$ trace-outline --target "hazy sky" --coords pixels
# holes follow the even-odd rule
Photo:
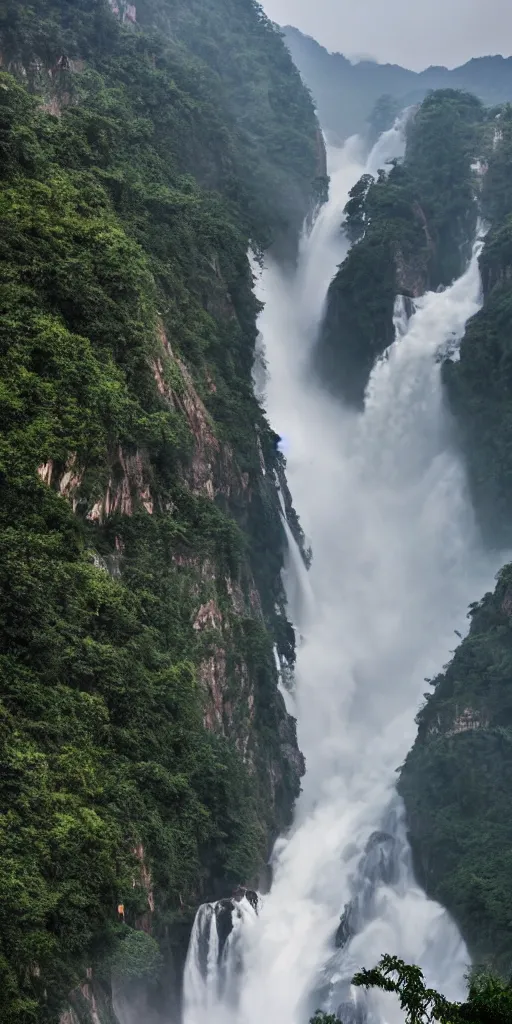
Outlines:
[[[269,17],[281,24],[292,24],[314,37],[330,50],[337,50],[348,55],[371,55],[383,62],[387,61],[418,69],[434,64],[445,64],[452,67],[465,62],[472,56],[502,53],[506,56],[512,54],[512,0],[261,0]]]

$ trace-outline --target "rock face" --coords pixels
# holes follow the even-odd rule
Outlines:
[[[245,897],[257,913],[260,899],[259,898],[257,892],[240,886],[234,893],[232,897],[223,899],[217,902],[214,907],[214,911],[217,921],[217,932],[219,940],[219,959],[222,955],[222,951],[229,936],[233,929],[233,914],[237,912],[237,904]]]
[[[370,837],[354,883],[355,897],[345,908],[335,938],[336,948],[343,949],[353,936],[371,919],[377,887],[382,884],[391,886],[398,881],[399,870],[397,842],[392,834],[377,830]]]
[[[401,249],[397,247],[394,256],[396,294],[411,299],[420,298],[428,288],[429,281],[427,260],[424,253],[410,254],[406,257]]]
[[[112,999],[110,985],[95,977],[93,970],[89,968],[86,972],[86,979],[71,994],[70,1001],[71,1005],[61,1013],[57,1024],[121,1024],[115,1016],[112,1006]]]

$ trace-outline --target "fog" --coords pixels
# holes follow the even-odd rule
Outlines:
[[[370,55],[381,62],[397,63],[417,71],[436,63],[455,68],[472,57],[500,53],[507,57],[512,51],[512,5],[509,0],[431,0],[427,3],[413,3],[409,0],[360,0],[356,3],[352,0],[263,0],[263,6],[269,17],[281,25],[291,24],[312,36],[331,51],[338,51],[350,56]]]

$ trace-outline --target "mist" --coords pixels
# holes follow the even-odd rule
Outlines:
[[[289,24],[312,36],[330,51],[342,52],[346,55],[371,54],[381,63],[396,63],[416,71],[438,63],[451,68],[464,63],[473,57],[500,54],[507,56],[512,52],[512,5],[506,0],[477,0],[473,4],[462,0],[434,0],[427,4],[412,4],[407,0],[390,0],[385,5],[378,0],[368,0],[355,4],[348,0],[278,0],[264,0],[263,6],[270,18],[281,25]]]

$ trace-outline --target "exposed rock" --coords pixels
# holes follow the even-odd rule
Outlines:
[[[54,460],[50,460],[46,463],[39,466],[37,472],[41,480],[48,486],[54,486],[59,492],[63,496],[70,500],[74,511],[77,509],[79,497],[79,491],[83,478],[83,471],[78,468],[76,453],[71,453],[66,462],[63,469],[58,469]]]
[[[205,727],[212,731],[223,731],[224,725],[224,697],[226,685],[226,654],[224,648],[216,647],[213,653],[200,664],[199,675],[207,696],[204,720]]]
[[[77,1018],[74,1013],[71,1009],[68,1009],[63,1012],[59,1018],[59,1024],[78,1024]]]
[[[150,935],[152,923],[152,916],[155,910],[155,905],[152,875],[147,863],[146,852],[142,843],[140,843],[134,848],[133,852],[140,866],[140,872],[138,881],[147,894],[148,906],[148,910],[144,913],[138,916],[135,923],[136,928]],[[138,883],[134,877],[133,882],[134,887]]]
[[[162,322],[158,326],[158,336],[163,349],[163,357],[171,359],[179,370],[184,388],[178,392],[173,390],[166,380],[164,363],[162,357],[156,357],[152,362],[153,373],[158,391],[171,406],[184,414],[194,439],[194,446],[191,462],[184,472],[186,480],[194,494],[206,496],[212,500],[219,493],[229,496],[233,490],[247,491],[248,477],[245,481],[234,463],[232,448],[226,442],[221,446],[215,434],[210,416],[196,389],[190,372],[182,360],[174,357]],[[210,377],[210,390],[216,387]]]
[[[146,461],[140,451],[130,454],[124,452],[120,445],[117,451],[117,464],[112,469],[104,497],[96,502],[86,515],[90,521],[102,522],[116,513],[128,516],[132,516],[137,504],[141,504],[150,516],[154,513],[154,504],[147,475],[148,471]],[[120,479],[115,479],[120,469]]]
[[[39,476],[41,480],[49,486],[51,485],[52,478],[54,466],[53,464],[53,460],[46,463],[39,466],[37,471]]]
[[[162,360],[157,356],[152,362],[153,373],[158,390],[161,396],[165,397],[170,404],[174,406],[174,401],[171,388],[170,388],[165,379],[165,373]]]
[[[209,371],[206,371],[206,377],[208,389],[211,394],[215,394],[217,391],[217,387]]]
[[[258,591],[255,586],[251,586],[249,593],[249,597],[252,613],[257,617],[261,619],[263,618],[263,614],[260,595]]]
[[[465,732],[489,727],[489,720],[483,713],[473,708],[466,707],[461,710],[455,706],[455,717],[453,717],[453,709],[441,710],[429,719],[427,726],[424,730],[425,737],[438,736],[450,737]]]
[[[219,939],[219,952],[221,952],[233,928],[233,913],[235,909],[234,901],[230,899],[223,899],[215,904],[215,911],[217,926],[217,931]]]
[[[194,630],[199,631],[206,629],[222,630],[223,620],[222,614],[218,606],[214,600],[210,600],[207,604],[201,606],[195,618],[193,626]]]
[[[60,117],[62,112],[62,108],[63,104],[61,99],[60,99],[55,95],[48,100],[42,104],[42,108],[48,113],[56,117]]]
[[[115,1019],[112,1014],[110,985],[98,984],[91,967],[86,970],[86,979],[71,993],[69,998],[70,1004],[62,1013],[59,1018],[59,1024],[108,1024],[114,1024]]]
[[[59,481],[58,487],[60,494],[70,500],[74,511],[76,511],[78,505],[80,488],[83,480],[83,471],[78,468],[76,454],[72,454],[67,461],[64,472]]]
[[[487,719],[479,712],[470,708],[465,708],[455,719],[452,728],[445,733],[446,737],[469,731],[486,727],[488,723]]]
[[[162,355],[154,358],[151,363],[157,390],[172,408],[183,413],[193,436],[194,444],[190,464],[184,468],[184,476],[193,494],[205,496],[212,500],[220,494],[228,499],[237,495],[250,496],[250,480],[248,474],[240,471],[236,464],[231,445],[225,441],[221,444],[216,436],[211,418],[195,386],[190,371],[182,360],[174,356],[163,325],[159,321],[157,332],[163,350]],[[171,359],[178,370],[183,385],[182,389],[173,389],[165,377],[165,358]],[[217,387],[208,371],[206,377],[209,393],[215,393]]]
[[[512,589],[507,589],[504,596],[501,607],[503,611],[507,616],[512,617]]]
[[[239,886],[233,893],[232,897],[225,898],[216,902],[214,906],[214,910],[216,917],[217,930],[219,941],[219,956],[220,956],[227,940],[233,929],[233,915],[238,913],[237,904],[245,897],[257,913],[259,906],[259,898],[257,892],[244,886]]]
[[[213,431],[208,413],[193,384],[192,377],[184,363],[177,360],[185,383],[185,389],[184,394],[176,397],[176,403],[184,412],[195,440],[194,449],[190,469],[187,474],[193,493],[198,494],[203,494],[213,500],[216,492],[215,481],[217,465],[220,451],[220,445]]]
[[[236,902],[246,898],[253,908],[254,910],[258,911],[259,905],[259,898],[258,893],[254,890],[240,885],[233,893],[233,897]]]
[[[233,580],[229,577],[225,578],[226,587],[234,612],[239,616],[246,614],[246,601],[241,587],[238,581]]]
[[[102,1024],[99,1014],[94,993],[91,987],[83,985],[85,986],[81,986],[81,990],[84,997],[90,1004],[89,1008],[90,1020],[91,1024]]]
[[[364,855],[357,872],[357,876],[354,886],[355,896],[345,907],[335,937],[336,948],[343,948],[371,917],[376,890],[379,884],[392,885],[398,880],[398,870],[396,854],[396,841],[392,835],[383,831],[374,831],[367,842]]]
[[[135,25],[137,21],[137,16],[136,7],[125,0],[108,0],[109,5],[113,13],[122,23]]]
[[[119,445],[116,455],[116,464],[112,469],[104,497],[97,500],[89,510],[86,517],[90,521],[100,523],[116,512],[129,516],[133,514],[136,503],[140,503],[150,515],[154,513],[154,503],[147,474],[146,460],[140,451],[128,455]],[[81,486],[83,482],[84,470],[78,466],[76,453],[72,453],[68,458],[63,469],[59,471],[53,459],[39,466],[37,472],[40,478],[46,485],[55,487],[61,495],[70,501],[74,511],[79,507]],[[121,479],[114,479],[117,474]]]
[[[397,249],[395,253],[396,281],[396,292],[409,298],[417,298],[424,294],[428,287],[428,270],[427,261],[423,253],[418,253],[413,256],[409,254],[406,260],[401,249]]]
[[[104,571],[108,573],[109,569],[106,560],[95,551],[91,550],[90,554],[91,556],[91,560],[95,567]]]

